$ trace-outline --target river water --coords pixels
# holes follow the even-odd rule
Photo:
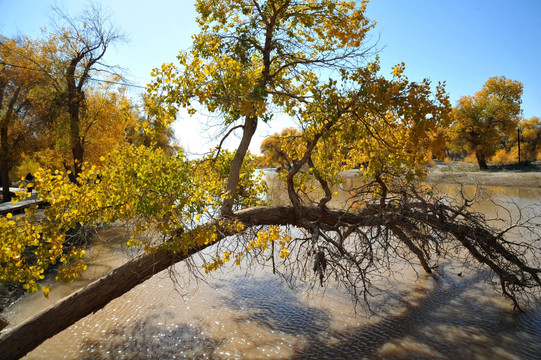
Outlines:
[[[183,275],[188,271],[184,264],[175,265],[174,272],[164,271],[108,304],[104,309],[86,317],[47,341],[27,355],[27,359],[330,359],[541,359],[541,308],[522,313],[513,312],[511,304],[483,282],[485,272],[464,272],[450,261],[440,265],[437,276],[421,276],[417,278],[405,272],[402,281],[396,285],[396,292],[401,294],[399,301],[375,314],[354,307],[348,295],[332,286],[325,289],[317,288],[307,291],[306,287],[289,288],[269,269],[248,270],[242,267],[225,267],[202,282]],[[60,298],[107,272],[133,255],[121,247],[123,230],[114,228],[101,230],[88,254],[89,269],[83,278],[72,284],[55,284],[48,300],[40,294],[29,294],[7,309],[4,314],[12,326],[50,305]],[[513,202],[530,207],[529,211],[540,213],[541,188],[486,188],[487,192],[500,201]],[[490,212],[495,210],[489,201],[479,204],[481,211]],[[443,189],[452,193],[456,188]]]

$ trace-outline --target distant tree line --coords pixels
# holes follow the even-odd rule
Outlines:
[[[451,110],[451,124],[439,133],[444,143],[443,153],[440,148],[433,148],[435,157],[445,160],[454,160],[475,159],[481,169],[488,169],[488,162],[499,163],[516,163],[529,164],[541,158],[541,121],[539,117],[533,117],[529,119],[522,118],[521,101],[523,86],[521,82],[509,79],[504,76],[490,78],[483,86],[481,90],[472,96],[462,96]],[[295,142],[300,141],[300,131],[294,128],[287,128],[266,138],[261,145],[262,156],[259,164],[264,167],[290,168],[293,164],[287,150],[295,146]]]
[[[85,163],[100,166],[100,159],[115,147],[124,144],[141,144],[168,147],[173,136],[170,128],[152,128],[152,117],[144,112],[144,106],[128,96],[125,81],[117,66],[110,66],[104,61],[107,49],[125,39],[111,23],[108,16],[97,5],[92,5],[77,17],[72,17],[58,8],[53,9],[54,26],[50,32],[44,30],[42,39],[33,39],[23,36],[9,38],[0,34],[0,170],[3,187],[2,201],[10,201],[9,185],[40,167],[70,171],[74,180]]]

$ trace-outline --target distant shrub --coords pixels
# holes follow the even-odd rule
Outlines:
[[[496,152],[494,156],[493,155],[489,161],[489,162],[499,164],[503,164],[514,163],[518,162],[518,149],[514,148],[509,152],[504,149],[501,149]]]
[[[477,163],[477,159],[474,153],[472,153],[464,158],[463,162],[466,163]]]
[[[445,157],[443,161],[445,164],[449,165],[454,163],[454,161],[449,157]]]

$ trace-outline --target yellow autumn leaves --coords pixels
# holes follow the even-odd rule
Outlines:
[[[278,244],[279,248],[279,252],[278,253],[281,259],[285,259],[291,254],[287,246],[291,240],[290,235],[286,233],[283,229],[278,226],[270,226],[258,231],[255,239],[249,240],[244,249],[235,253],[233,250],[225,250],[222,254],[218,254],[202,265],[206,273],[213,271],[218,269],[226,263],[230,261],[233,255],[235,261],[235,265],[240,265],[242,258],[251,253],[255,255],[263,256],[268,260],[274,257],[274,244]],[[237,222],[234,226],[240,231],[245,227],[242,224]]]
[[[71,182],[66,172],[42,170],[35,173],[35,192],[39,199],[51,205],[42,211],[35,206],[26,209],[25,216],[14,217],[11,213],[0,217],[0,280],[19,282],[29,291],[36,291],[41,288],[39,284],[50,265],[59,264],[58,277],[70,281],[78,277],[85,268],[83,249],[77,246],[66,246],[66,233],[82,226],[91,227],[99,225],[124,224],[133,234],[128,245],[140,247],[147,251],[153,251],[166,239],[181,230],[185,235],[176,237],[169,245],[172,251],[182,251],[198,245],[212,243],[216,238],[217,228],[202,227],[200,220],[207,221],[217,216],[220,204],[228,194],[225,189],[228,164],[233,154],[225,151],[213,161],[191,161],[181,153],[176,156],[171,156],[163,150],[130,146],[118,148],[102,160],[102,167],[90,166],[83,167],[77,184]],[[235,199],[235,209],[265,204],[262,194],[266,188],[260,175],[255,174],[255,161],[245,163],[239,184],[242,190]],[[243,231],[243,225],[239,223],[224,224],[217,224],[222,229],[231,233]],[[149,233],[160,234],[160,242],[154,237],[136,236]]]

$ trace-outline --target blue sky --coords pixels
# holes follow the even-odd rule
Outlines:
[[[445,80],[453,105],[460,96],[475,94],[489,77],[502,75],[524,83],[523,108],[523,117],[541,116],[541,0],[373,0],[368,4],[367,16],[378,22],[373,37],[379,38],[380,56],[383,71],[390,73],[392,66],[403,61],[406,63],[406,75],[414,82],[428,77],[435,83]],[[146,1],[124,0],[99,0],[109,10],[116,26],[129,37],[129,42],[116,47],[107,54],[107,63],[127,68],[128,78],[136,84],[144,85],[150,81],[150,70],[166,62],[173,62],[179,50],[187,49],[191,43],[190,35],[197,31],[193,0],[160,0]],[[0,0],[0,33],[6,36],[24,34],[34,37],[40,36],[40,28],[49,25],[50,6],[56,4],[75,14],[83,7],[85,1],[68,0]],[[212,146],[211,135],[204,135],[208,130],[198,125],[202,118],[180,119],[175,125],[176,134],[181,144],[194,153],[203,152]],[[261,139],[288,125],[286,119],[280,119],[271,126],[261,126],[251,149],[257,152]]]

